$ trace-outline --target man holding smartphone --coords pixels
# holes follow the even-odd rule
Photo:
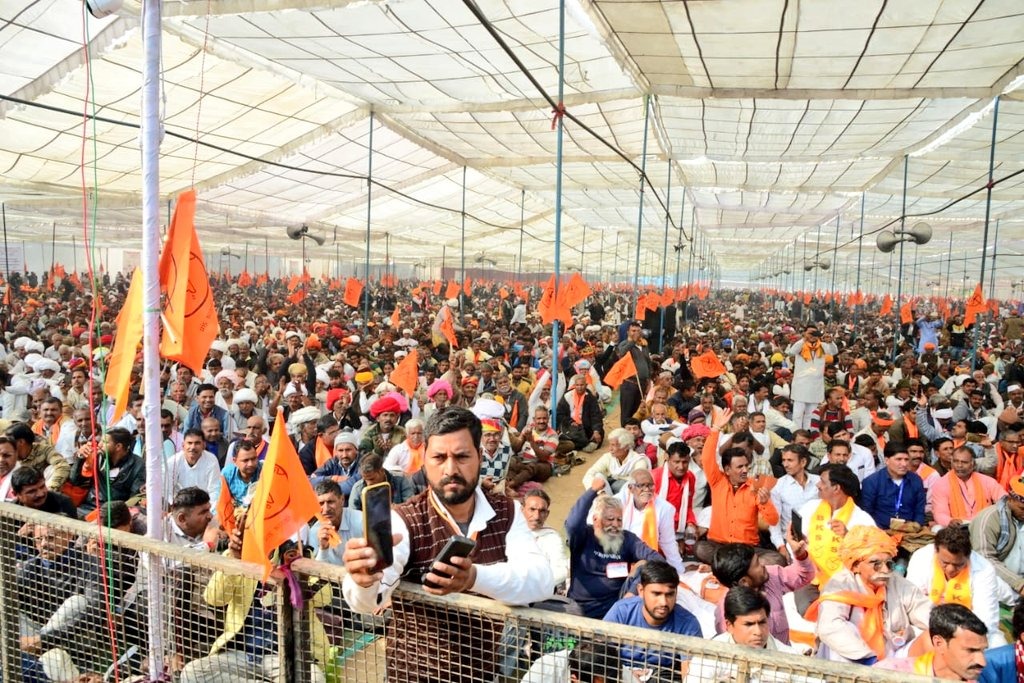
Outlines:
[[[531,532],[518,503],[501,496],[493,496],[479,489],[482,427],[479,419],[467,409],[452,407],[432,415],[425,428],[424,471],[429,489],[391,510],[394,564],[374,573],[377,557],[364,537],[348,540],[343,557],[348,574],[343,583],[344,600],[357,612],[371,613],[387,602],[400,579],[423,582],[426,592],[436,595],[471,592],[514,605],[524,605],[551,597],[553,584],[550,566]],[[497,652],[502,631],[501,622],[452,613],[433,612],[421,604],[392,603],[394,624],[388,632],[389,681],[426,680],[468,681],[495,678],[497,658],[480,657],[481,652]],[[447,563],[434,560],[452,536],[466,536],[477,544],[467,557],[454,556]]]

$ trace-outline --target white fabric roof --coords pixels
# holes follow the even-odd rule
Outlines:
[[[632,271],[640,196],[638,167],[642,163],[645,94],[651,96],[646,171],[656,192],[645,192],[642,262],[660,265],[665,226],[664,202],[671,172],[670,221],[703,232],[727,279],[754,276],[759,262],[797,240],[797,254],[831,251],[838,216],[841,245],[857,232],[862,192],[867,232],[901,215],[904,155],[909,154],[907,213],[934,211],[987,182],[993,97],[1001,93],[995,177],[1019,171],[1024,157],[1024,106],[1018,80],[1024,72],[1024,8],[1018,0],[934,0],[929,2],[737,0],[568,0],[565,99],[567,109],[606,143],[566,119],[562,256],[575,266],[585,233],[588,272]],[[284,226],[308,223],[347,259],[361,258],[365,245],[370,112],[374,111],[372,225],[374,258],[383,258],[385,232],[398,261],[438,260],[445,244],[451,265],[459,251],[464,166],[467,263],[481,254],[511,268],[524,214],[527,270],[551,266],[554,234],[555,137],[550,106],[462,0],[180,0],[165,3],[163,39],[165,121],[160,190],[167,199],[194,184],[198,188],[200,236],[208,250],[268,238],[276,252],[299,254],[300,246],[284,237]],[[131,0],[113,18],[85,20],[76,0],[6,0],[0,7],[0,94],[29,104],[0,100],[0,198],[6,205],[9,233],[16,239],[39,240],[55,221],[61,234],[81,234],[82,116],[88,87],[98,116],[130,124],[139,123],[142,50],[139,2]],[[141,179],[137,128],[101,121],[87,126],[85,185],[98,188],[100,244],[137,248]],[[477,6],[548,94],[558,95],[558,5],[556,0],[477,0]],[[1024,271],[1024,173],[994,187],[991,217],[1000,221],[998,277],[1005,291]],[[985,211],[984,191],[928,219],[936,236],[917,253],[927,263],[940,264],[953,234],[955,255],[979,250]],[[90,36],[91,84],[82,47],[83,32]],[[840,248],[839,263],[853,263],[855,243]],[[604,257],[597,261],[600,231],[604,231]],[[874,237],[865,239],[865,260],[874,249]]]

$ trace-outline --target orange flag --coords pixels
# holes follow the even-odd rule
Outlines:
[[[291,292],[295,290],[300,284],[300,279],[298,275],[292,275],[289,280],[287,287],[288,291]]]
[[[460,289],[458,284],[453,281],[449,281],[444,296],[445,299],[453,299],[458,297]]]
[[[309,479],[305,474],[291,439],[287,435],[283,411],[280,407],[261,476],[257,484],[245,523],[246,529],[242,551],[242,560],[262,565],[264,569],[264,580],[270,577],[271,567],[268,556],[320,512],[319,504]]]
[[[500,298],[503,300],[508,298],[509,294],[508,289],[504,286],[500,288],[498,293]]]
[[[419,380],[418,352],[414,347],[405,358],[404,357],[390,374],[389,379],[390,382],[403,390],[407,396],[411,397],[415,391]]]
[[[236,522],[234,514],[234,500],[225,477],[221,476],[221,487],[220,494],[216,508],[217,516],[221,526],[228,535],[230,537],[236,527]]]
[[[900,307],[900,320],[902,324],[908,324],[913,322],[913,300],[911,300]]]
[[[631,353],[626,353],[609,370],[604,379],[604,383],[614,389],[619,387],[624,380],[638,375],[637,370]]]
[[[712,350],[708,349],[702,354],[691,360],[691,369],[695,379],[699,379],[707,377],[718,377],[728,371]]]
[[[893,306],[893,300],[890,294],[886,294],[883,299],[879,313],[880,316],[884,316],[888,315],[892,312]]]
[[[356,278],[350,277],[346,282],[343,298],[343,302],[348,306],[358,308],[363,289],[362,283]]]
[[[579,272],[574,272],[572,276],[559,294],[560,304],[568,309],[571,309],[586,299],[593,291]]]
[[[441,295],[442,286],[443,284],[441,280],[434,280],[432,287],[432,291],[435,297]]]
[[[237,283],[241,287],[248,287],[254,282],[251,276],[246,270],[242,270],[244,271],[239,275]]]
[[[332,458],[332,453],[330,449],[323,441],[322,437],[317,437],[316,441],[315,454],[316,465],[318,469],[328,462]]]
[[[124,413],[128,402],[131,374],[135,361],[138,345],[142,342],[143,330],[143,288],[141,268],[136,268],[133,274],[129,290],[124,304],[116,319],[117,334],[113,350],[108,359],[108,367],[103,389],[106,394],[115,400],[114,412],[109,423],[115,424]]]
[[[164,358],[181,362],[198,374],[202,371],[206,355],[219,330],[219,326],[208,274],[206,269],[200,244],[194,228],[195,192],[191,189],[179,196],[159,265],[161,288],[168,294],[163,313],[164,331],[159,350]]]
[[[447,341],[451,349],[458,348],[457,338],[452,313],[450,309],[447,305],[442,305],[436,317],[432,330],[434,334],[443,336]],[[441,337],[437,337],[438,342]]]
[[[399,308],[396,306],[390,319],[390,324],[393,329],[397,329],[399,327],[400,323]]]
[[[964,326],[969,325],[975,322],[977,314],[984,312],[986,308],[986,304],[982,292],[982,285],[978,283],[974,291],[966,302],[966,306],[964,318]]]
[[[551,323],[556,317],[556,293],[555,276],[551,275],[544,287],[537,309],[541,316],[542,323],[546,325]]]
[[[289,303],[298,304],[302,302],[306,297],[306,293],[305,289],[297,289],[294,293],[289,295],[286,299]]]
[[[471,278],[466,276],[463,286],[463,292],[467,297],[471,296],[472,288]]]

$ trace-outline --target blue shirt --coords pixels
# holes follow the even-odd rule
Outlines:
[[[887,469],[882,469],[868,476],[863,482],[859,506],[866,512],[871,515],[880,529],[886,530],[890,528],[890,519],[895,518],[925,524],[925,509],[926,495],[922,480],[916,473],[908,472],[899,484],[893,481]]]
[[[350,496],[353,488],[357,482],[361,480],[361,475],[359,471],[360,457],[356,457],[348,468],[344,467],[339,459],[332,457],[312,474],[311,480],[314,487],[323,479],[338,476],[345,476],[348,478],[339,485],[347,501]]]
[[[190,429],[201,429],[201,423],[203,418],[200,414],[199,404],[194,404],[189,410],[183,425],[182,430],[183,434]],[[229,424],[229,415],[227,411],[220,407],[215,405],[212,410],[210,417],[215,417],[220,421],[222,434],[226,435],[230,435]]]
[[[698,620],[689,612],[677,604],[667,620],[661,626],[651,626],[643,616],[643,598],[638,596],[617,601],[604,617],[603,621],[670,633],[685,635],[701,638],[702,633]],[[622,659],[654,666],[667,667],[674,667],[677,660],[671,652],[658,652],[630,646],[622,646],[619,651]]]
[[[263,462],[259,462],[257,468],[251,481],[247,482],[243,480],[237,467],[234,463],[229,463],[222,468],[222,473],[236,505],[244,503],[248,494],[250,487],[258,481],[262,471]]]
[[[990,649],[985,652],[986,665],[978,679],[979,683],[1003,683],[1016,681],[1017,674],[1015,644],[1011,644]]]

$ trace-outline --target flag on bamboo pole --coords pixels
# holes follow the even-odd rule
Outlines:
[[[432,330],[434,334],[438,339],[443,336],[447,341],[451,349],[458,348],[456,332],[454,326],[453,315],[450,309],[447,305],[442,305],[435,318],[435,322]]]
[[[879,313],[880,316],[884,316],[889,315],[892,311],[894,302],[890,294],[887,293],[884,297],[882,301],[881,306]]]
[[[289,295],[286,299],[289,303],[298,304],[302,302],[306,297],[306,291],[304,288],[300,288],[293,293]]]
[[[472,290],[472,285],[471,278],[467,276],[464,281],[463,285],[462,290],[466,297],[471,296]]]
[[[444,296],[445,299],[454,299],[458,297],[460,289],[458,284],[453,281],[449,281]]]
[[[253,279],[247,270],[243,270],[243,272],[239,275],[237,283],[238,283],[239,287],[249,287],[253,283]]]
[[[293,443],[287,434],[286,420],[280,407],[262,473],[257,484],[245,523],[246,532],[243,541],[242,560],[262,565],[264,569],[264,580],[268,579],[272,568],[268,556],[320,512],[319,504],[309,479],[305,474]]]
[[[439,296],[441,293],[443,284],[441,280],[434,280],[432,287],[432,291],[434,296]]]
[[[983,297],[981,283],[979,282],[972,294],[966,302],[966,307],[964,317],[964,326],[975,324],[977,314],[984,312],[986,308],[985,301]]]
[[[632,352],[627,352],[610,368],[603,381],[608,386],[614,389],[618,388],[626,379],[637,376],[638,372],[632,357]]]
[[[914,300],[912,299],[900,307],[900,320],[902,324],[908,324],[913,322],[913,308]]]
[[[399,308],[400,307],[396,306],[390,318],[390,325],[392,328],[397,330],[400,324],[400,319]]]
[[[727,372],[725,367],[710,348],[695,358],[691,359],[691,369],[695,379],[699,379],[707,377],[718,377]]]
[[[137,267],[134,272],[125,302],[116,319],[117,333],[113,349],[108,360],[108,367],[103,389],[105,394],[115,400],[114,411],[109,424],[115,424],[125,412],[129,397],[131,373],[135,362],[138,347],[143,338],[143,288],[141,268]]]
[[[228,536],[232,534],[236,527],[234,500],[225,477],[221,476],[221,482],[220,495],[216,507],[217,516],[221,526]]]
[[[588,298],[592,291],[588,284],[579,272],[574,272],[563,289],[558,294],[561,306],[571,309]]]
[[[202,371],[206,355],[219,330],[213,295],[200,244],[194,227],[195,191],[189,190],[179,196],[159,265],[161,288],[167,295],[162,315],[164,331],[159,350],[164,358],[181,362],[198,374]]]

